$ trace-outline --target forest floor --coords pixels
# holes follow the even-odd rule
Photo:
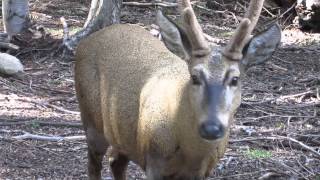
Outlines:
[[[33,30],[40,29],[45,31],[37,31],[29,36],[15,38],[14,43],[21,46],[21,50],[8,52],[20,58],[25,67],[26,76],[18,77],[0,77],[0,179],[87,179],[86,165],[87,160],[85,140],[81,136],[85,135],[81,127],[78,105],[75,95],[74,86],[74,61],[67,60],[58,48],[62,41],[63,31],[59,18],[64,16],[72,32],[80,29],[86,19],[89,3],[84,1],[74,0],[30,0],[32,18],[34,22]],[[258,65],[249,69],[243,80],[243,90],[242,103],[236,115],[236,120],[232,128],[231,137],[227,151],[220,163],[212,172],[211,179],[320,179],[320,97],[319,93],[320,85],[320,33],[302,32],[289,23],[291,11],[279,20],[283,30],[282,44],[269,61],[262,65]],[[200,2],[196,12],[201,15],[199,19],[205,33],[213,37],[211,42],[221,45],[225,44],[236,24],[234,17],[241,16],[243,11],[240,5],[228,4],[221,4],[216,7],[216,11],[207,11]],[[122,22],[139,24],[149,30],[154,28],[155,7],[124,6],[122,12]],[[130,163],[127,175],[129,179],[146,179],[143,172],[136,164]],[[44,137],[50,136],[52,141],[20,138],[28,133]],[[108,166],[107,157],[104,162],[103,179],[112,179]],[[175,19],[177,11],[173,8],[164,11]],[[56,140],[51,137],[73,137],[78,139],[70,140]],[[262,19],[262,24],[267,24],[267,14]]]

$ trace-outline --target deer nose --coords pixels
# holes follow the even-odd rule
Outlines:
[[[211,121],[207,121],[201,124],[199,131],[201,137],[207,140],[216,140],[223,137],[225,134],[225,130],[224,126],[220,123],[218,123],[214,121],[210,120]]]

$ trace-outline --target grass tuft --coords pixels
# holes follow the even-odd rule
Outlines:
[[[257,159],[270,158],[272,155],[273,154],[269,151],[257,149],[250,149],[244,152],[244,154],[248,157],[252,159]]]

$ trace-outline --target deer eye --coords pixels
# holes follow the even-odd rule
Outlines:
[[[195,75],[191,75],[191,77],[193,85],[201,85],[201,81],[199,76]]]
[[[233,77],[231,80],[229,85],[234,87],[237,86],[238,86],[239,81],[239,77]]]

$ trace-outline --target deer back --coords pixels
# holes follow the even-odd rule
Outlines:
[[[143,116],[147,116],[149,111],[162,113],[168,111],[167,106],[161,107],[161,103],[165,102],[174,106],[178,102],[174,102],[178,97],[182,87],[189,79],[188,67],[186,63],[167,49],[162,42],[155,38],[142,28],[135,25],[114,25],[93,34],[79,44],[77,51],[77,60],[75,69],[77,92],[79,98],[80,108],[83,107],[81,111],[88,111],[96,116],[96,128],[103,132],[107,133],[107,137],[111,144],[118,146],[129,151],[135,152],[137,143],[133,137],[141,136],[142,141],[148,141],[141,131],[139,136],[138,125],[151,123],[147,117],[143,120]],[[158,103],[158,106],[151,106],[150,103]],[[153,113],[157,116],[161,116],[161,114]]]

